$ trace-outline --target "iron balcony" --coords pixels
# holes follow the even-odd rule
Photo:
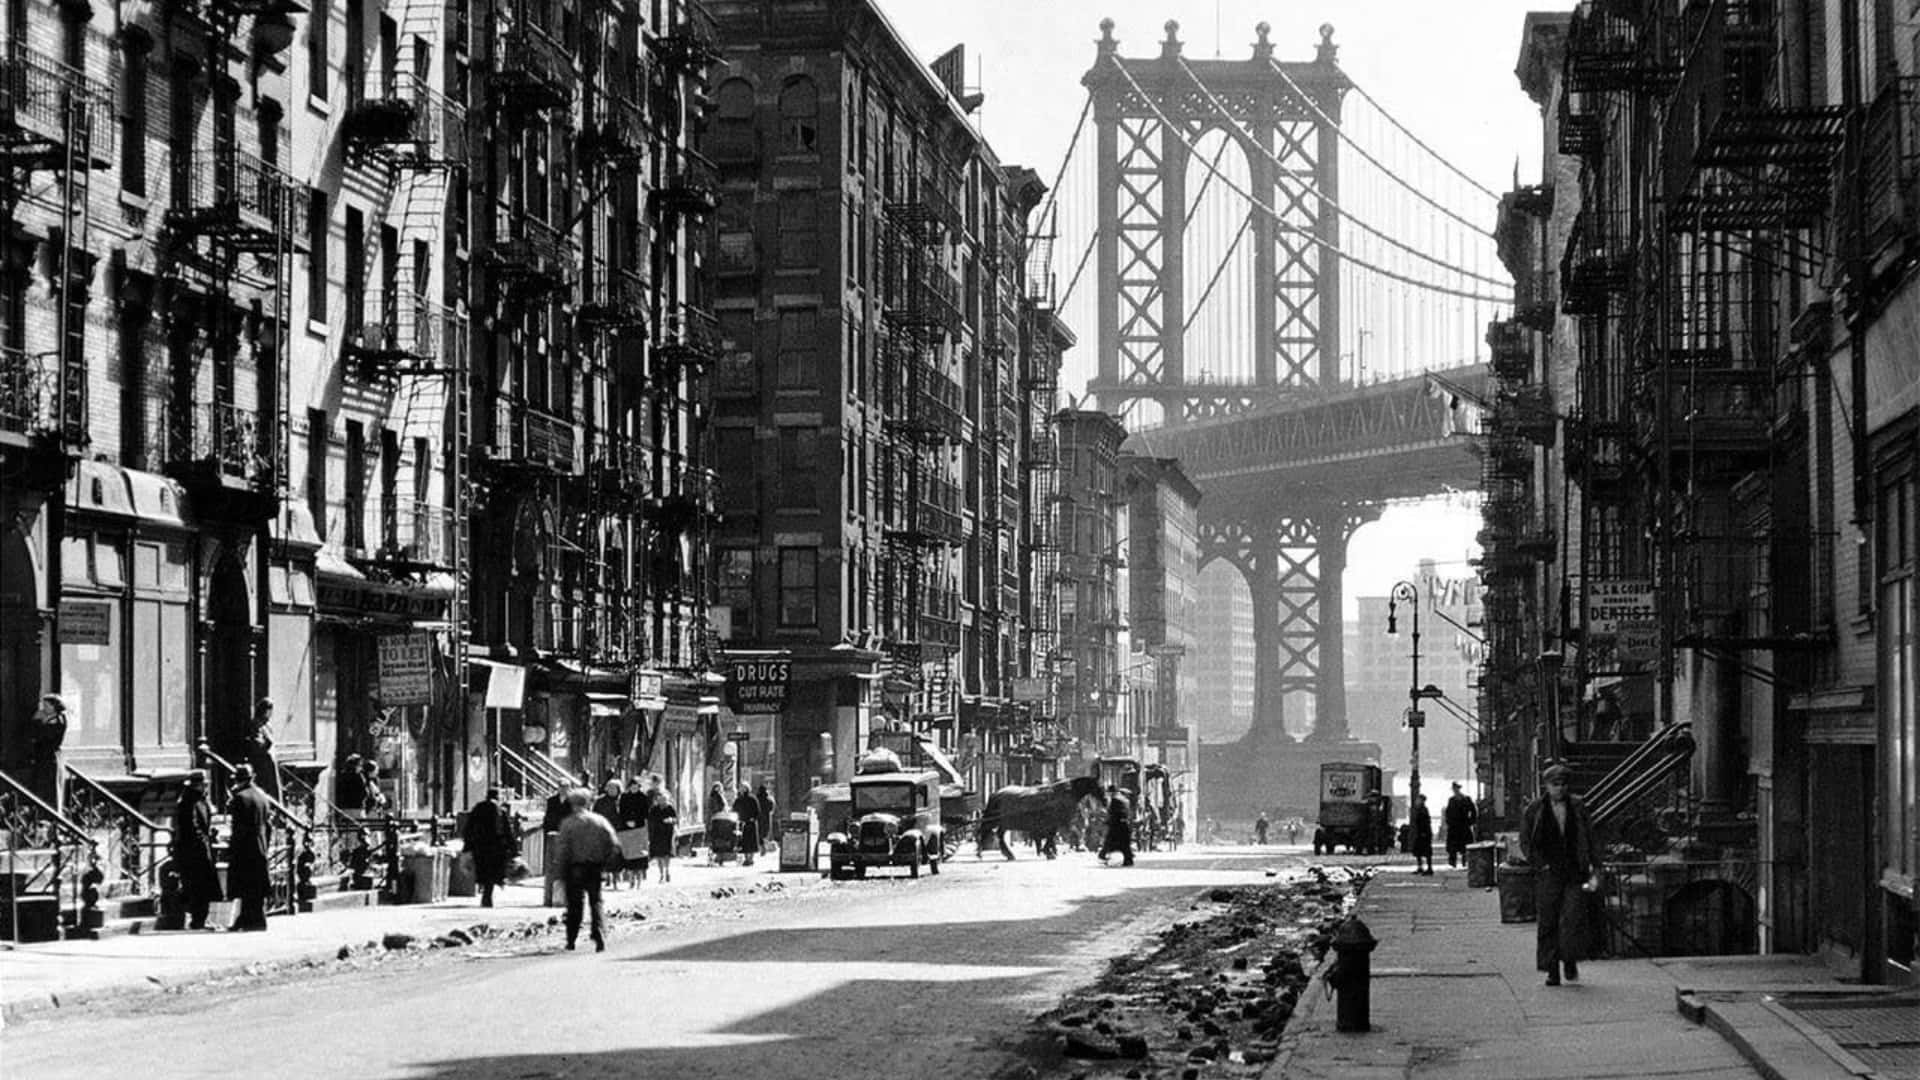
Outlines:
[[[272,253],[287,241],[294,184],[286,173],[252,154],[231,150],[195,150],[186,164],[186,183],[176,190],[175,205],[166,215],[167,228],[182,238],[205,237],[233,252]]]
[[[571,105],[575,80],[572,61],[560,43],[540,28],[523,23],[509,30],[498,44],[490,88],[497,106],[511,111],[529,111]]]
[[[417,75],[388,73],[371,80],[374,86],[348,103],[341,131],[351,150],[365,154],[375,154],[403,168],[432,168],[464,164],[467,158],[464,110],[431,88],[425,79]]]

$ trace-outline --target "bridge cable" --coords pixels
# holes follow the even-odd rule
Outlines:
[[[1416,197],[1444,215],[1482,235],[1492,238],[1493,232],[1481,225],[1468,220],[1438,202],[1382,163],[1369,152],[1351,139],[1340,126],[1326,115],[1284,70],[1278,62],[1269,57],[1268,64],[1323,124],[1331,127],[1339,139],[1355,150],[1358,154]]]
[[[1311,243],[1351,263],[1391,280],[1434,293],[1505,306],[1512,303],[1512,296],[1500,297],[1420,280],[1384,268],[1346,252],[1337,245],[1289,221],[1269,204],[1261,200],[1216,170],[1215,175],[1231,190],[1274,221],[1279,229],[1305,236]],[[1123,66],[1116,64],[1117,69],[1165,127],[1176,131],[1180,130]],[[1180,138],[1191,148],[1191,142],[1183,133]]]
[[[1093,104],[1092,94],[1089,94],[1070,138],[1069,145],[1055,174],[1053,183],[1048,189],[1045,203],[1041,208],[1035,220],[1044,220],[1046,212],[1056,203],[1059,189],[1085,127]]]
[[[1349,77],[1349,87],[1355,91],[1398,131],[1474,188],[1490,198],[1499,199],[1499,195],[1485,186],[1432,148],[1401,123],[1360,86]]]
[[[1089,237],[1069,281],[1067,288],[1061,295],[1056,304],[1056,308],[1064,310],[1079,281],[1099,238],[1099,231],[1097,228]]]
[[[1202,294],[1187,315],[1182,325],[1182,333],[1186,332],[1198,317],[1232,259],[1233,254],[1249,230],[1254,218],[1252,213],[1243,216],[1239,229],[1222,258],[1217,265]]]
[[[1224,104],[1199,78],[1183,60],[1179,60],[1180,67],[1201,91],[1223,120],[1232,125],[1235,132],[1246,137],[1250,145],[1258,149],[1277,168],[1276,176],[1286,176],[1296,184],[1304,186],[1306,194],[1316,197],[1341,216],[1341,221],[1351,223],[1389,245],[1464,278],[1499,287],[1509,286],[1509,280],[1491,277],[1447,261],[1397,239],[1362,219],[1345,211],[1337,201],[1323,194],[1313,182],[1295,175],[1273,152],[1257,142],[1225,108]]]

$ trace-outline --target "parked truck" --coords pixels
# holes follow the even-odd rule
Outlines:
[[[1329,762],[1321,764],[1319,817],[1314,836],[1314,854],[1333,854],[1344,844],[1350,853],[1380,854],[1391,850],[1393,839],[1390,803],[1382,788],[1382,770],[1378,765],[1356,762]]]

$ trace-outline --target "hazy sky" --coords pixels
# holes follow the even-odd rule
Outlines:
[[[1093,62],[1101,18],[1112,17],[1122,56],[1154,56],[1168,19],[1177,19],[1189,59],[1249,56],[1256,23],[1267,21],[1279,60],[1310,60],[1323,23],[1332,24],[1342,69],[1384,109],[1450,161],[1496,192],[1508,189],[1516,171],[1526,184],[1539,176],[1541,129],[1538,109],[1521,90],[1514,74],[1524,17],[1529,10],[1571,10],[1571,0],[1322,0],[1318,3],[1217,0],[878,0],[893,24],[925,61],[961,42],[968,48],[969,79],[986,93],[986,103],[974,117],[1004,163],[1028,165],[1050,180],[1058,168],[1085,97],[1079,80]],[[1480,514],[1459,498],[1388,509],[1379,521],[1362,528],[1352,542],[1345,585],[1350,617],[1357,595],[1383,595],[1423,557],[1435,559],[1441,576],[1467,576]],[[1084,361],[1092,355],[1092,328],[1079,329]]]

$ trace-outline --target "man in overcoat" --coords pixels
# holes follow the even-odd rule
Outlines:
[[[1543,772],[1544,793],[1523,812],[1520,838],[1521,854],[1534,869],[1537,938],[1536,953],[1537,969],[1546,973],[1545,985],[1560,986],[1563,968],[1566,981],[1578,982],[1578,961],[1585,957],[1589,940],[1586,894],[1598,865],[1594,827],[1583,802],[1569,793],[1570,771],[1564,764],[1554,763]]]
[[[740,838],[739,842],[743,865],[751,866],[760,845],[760,828],[761,810],[760,803],[751,790],[743,783],[732,805],[732,809],[739,819]]]
[[[1099,855],[1103,865],[1110,853],[1118,852],[1123,858],[1123,866],[1132,866],[1135,859],[1132,836],[1132,806],[1125,793],[1113,785],[1108,785],[1105,832]]]
[[[232,773],[233,787],[227,809],[231,834],[228,851],[229,891],[239,903],[239,911],[232,929],[236,931],[263,931],[267,929],[265,906],[271,887],[269,862],[272,840],[271,804],[264,793],[255,785],[252,766],[243,763],[235,766]]]
[[[511,815],[501,801],[502,790],[494,786],[469,812],[462,836],[464,849],[473,859],[475,879],[482,907],[493,907],[493,888],[505,881],[508,868],[518,848]]]
[[[180,886],[189,929],[206,930],[210,904],[224,899],[213,853],[212,812],[206,792],[208,773],[197,768],[190,773],[175,808],[172,821],[171,864]]]
[[[1474,840],[1474,828],[1477,818],[1477,809],[1472,799],[1462,792],[1462,785],[1457,781],[1452,784],[1452,794],[1443,811],[1443,820],[1446,833],[1446,849],[1450,868],[1465,862],[1466,846]]]

